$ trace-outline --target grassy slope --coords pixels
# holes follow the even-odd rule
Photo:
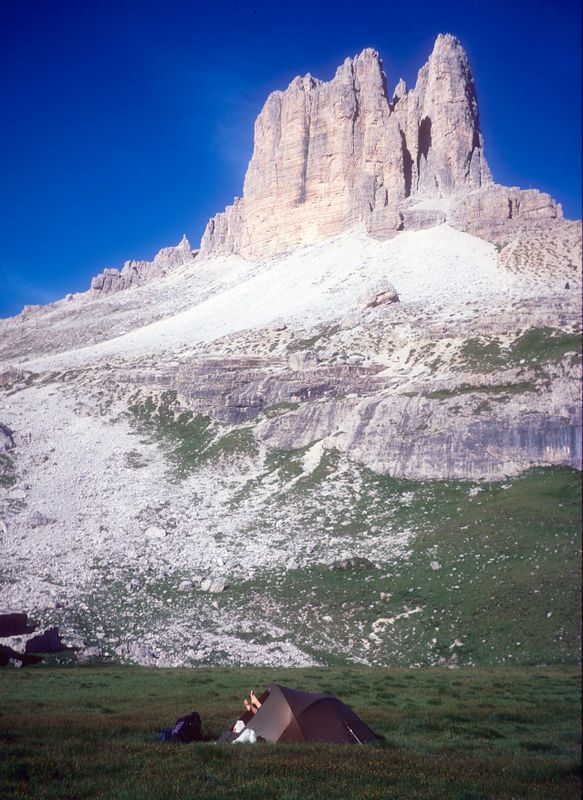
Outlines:
[[[540,364],[561,359],[568,353],[581,353],[581,332],[568,332],[553,328],[530,328],[518,337],[507,348],[502,348],[497,337],[480,337],[467,340],[461,350],[461,355],[467,367],[483,372],[493,371],[500,368],[517,367],[526,362]]]
[[[257,469],[257,476],[247,481],[242,467],[241,491],[232,497],[232,507],[241,508],[247,499],[256,501],[247,524],[241,526],[241,540],[253,546],[254,536],[267,530],[284,543],[309,539],[315,547],[299,568],[270,567],[257,572],[244,582],[233,581],[229,591],[212,597],[229,620],[250,619],[239,637],[251,641],[291,641],[322,663],[333,665],[365,660],[377,665],[457,663],[463,665],[578,663],[580,656],[581,475],[571,470],[538,469],[512,480],[486,485],[473,497],[470,483],[397,481],[350,464],[348,469],[336,452],[326,452],[314,472],[303,475],[301,459],[306,451],[273,451],[261,462],[249,427],[231,429],[190,413],[174,413],[175,392],[167,391],[155,402],[136,393],[131,410],[137,433],[160,442],[167,456],[169,479],[179,482],[204,466],[248,459]],[[89,644],[100,645],[95,629],[100,626],[108,634],[107,649],[115,648],[133,629],[137,640],[143,631],[157,630],[171,617],[183,628],[189,620],[192,634],[220,626],[206,592],[178,592],[179,581],[193,576],[179,570],[160,581],[135,574],[130,566],[116,579],[104,575],[95,592],[83,598],[89,609],[51,610],[45,624],[73,624]],[[470,339],[463,349],[464,365],[485,370],[535,361],[540,365],[580,348],[580,337],[556,330],[531,329],[504,348],[496,340]],[[377,565],[332,573],[324,563],[337,546],[340,554],[370,555]],[[410,530],[407,557],[394,557],[382,543]],[[263,411],[266,416],[289,410],[289,404],[281,403]],[[126,453],[129,466],[141,467],[139,451]],[[205,663],[226,663],[219,649],[205,658]],[[138,588],[129,594],[125,585],[133,580]],[[325,539],[332,543],[326,552],[318,544]],[[379,618],[393,621],[373,627]]]
[[[229,619],[247,618],[250,624],[241,628],[241,637],[253,642],[277,641],[294,643],[324,665],[344,664],[363,659],[375,665],[408,666],[412,664],[437,665],[444,662],[471,665],[579,663],[581,640],[580,618],[581,474],[571,470],[537,469],[510,482],[485,485],[479,493],[470,497],[470,483],[397,481],[363,470],[332,500],[326,493],[333,480],[324,468],[298,480],[289,491],[290,477],[302,475],[291,453],[269,455],[269,480],[279,473],[283,492],[265,492],[265,503],[240,534],[251,543],[257,530],[273,528],[274,520],[283,520],[282,535],[292,537],[311,530],[315,547],[310,564],[296,569],[266,568],[211,599]],[[163,625],[167,616],[197,622],[197,629],[214,629],[206,592],[177,592],[178,583],[189,574],[181,572],[160,582],[146,584],[128,596],[124,583],[135,576],[129,573],[116,581],[106,582],[107,590],[84,598],[89,611],[75,614],[75,625],[91,644],[97,626],[122,640],[129,624],[142,626]],[[375,564],[334,571],[320,561],[317,542],[324,535],[338,541],[339,551],[368,555],[369,547],[376,548]],[[383,557],[383,537],[413,530],[404,555]],[[216,651],[208,663],[225,663],[222,652]],[[250,481],[249,491],[258,492],[257,479]],[[375,620],[395,620],[373,628]],[[281,630],[278,640],[268,630]]]
[[[316,798],[367,800],[398,798],[483,798],[578,798],[580,672],[577,667],[503,668],[465,670],[395,670],[352,668],[297,670],[226,669],[150,670],[139,668],[43,668],[0,672],[0,795],[4,798],[136,798],[154,800],[193,797],[211,800],[266,798],[293,800]],[[196,707],[201,713],[206,734],[215,737],[238,714],[242,696],[252,686],[258,690],[272,681],[338,694],[386,739],[382,748],[317,745],[264,745],[237,747],[206,744],[183,746],[157,744],[154,733]]]
[[[579,662],[581,642],[580,629],[581,475],[571,470],[538,469],[512,480],[482,486],[484,490],[472,497],[470,483],[397,481],[355,466],[344,476],[336,452],[327,452],[313,474],[302,476],[301,452],[272,451],[259,468],[259,476],[246,482],[232,500],[235,507],[249,499],[262,498],[240,537],[252,545],[255,535],[279,523],[281,533],[291,541],[308,532],[315,546],[309,567],[265,569],[214,599],[235,620],[245,608],[257,641],[265,641],[263,621],[284,629],[288,637],[320,662],[331,664],[364,659],[374,664],[526,664]],[[159,404],[136,393],[131,411],[139,433],[160,441],[168,457],[170,478],[180,480],[195,473],[203,465],[239,456],[257,459],[257,450],[249,427],[230,430],[192,413],[174,414],[175,392],[162,393]],[[487,371],[525,364],[538,367],[581,349],[580,335],[555,329],[529,329],[507,346],[483,337],[466,341],[459,354],[465,368]],[[342,552],[352,545],[356,553],[365,554],[369,544],[375,551],[376,567],[331,572],[319,557],[318,542],[328,536]],[[202,628],[209,626],[201,593],[185,596],[171,582],[149,587],[146,591],[171,603],[173,611],[196,612]],[[90,639],[94,619],[102,614],[106,631],[121,613],[100,608],[101,598],[87,598],[90,609],[87,624],[80,626]],[[411,531],[407,557],[383,556],[379,540]],[[527,384],[508,387],[486,387],[488,392],[526,390]],[[266,416],[288,410],[285,403],[267,410]],[[117,608],[119,592],[111,587],[112,604]],[[133,601],[126,610],[132,619],[137,611]],[[379,618],[393,621],[373,627]]]
[[[580,583],[581,475],[573,470],[535,470],[509,483],[491,484],[471,498],[468,484],[435,482],[420,483],[397,481],[366,471],[358,494],[347,504],[342,532],[352,531],[359,544],[369,534],[371,519],[380,525],[388,521],[398,530],[415,530],[407,557],[368,569],[361,567],[336,572],[316,563],[312,568],[268,573],[233,588],[218,601],[234,609],[245,606],[256,591],[268,593],[285,609],[285,622],[300,645],[331,664],[357,653],[384,664],[439,663],[439,658],[467,664],[578,662],[580,651]],[[297,484],[295,493],[305,493],[303,504],[308,518],[314,487]],[[397,618],[377,630],[379,641],[369,639],[374,620]],[[395,618],[406,609],[422,608],[410,617]],[[324,503],[312,512],[321,519],[326,514]],[[300,497],[285,500],[298,506]]]

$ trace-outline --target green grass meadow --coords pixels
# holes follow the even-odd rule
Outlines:
[[[287,670],[202,668],[158,671],[134,667],[41,666],[22,670],[6,669],[0,673],[0,796],[5,800],[21,798],[71,799],[94,798],[249,800],[257,798],[353,800],[381,800],[419,798],[473,800],[522,798],[551,800],[580,797],[580,668],[575,666],[426,669],[335,668]],[[370,726],[385,737],[380,747],[313,745],[217,745],[210,741],[194,745],[160,744],[156,732],[195,708],[202,714],[204,734],[213,739],[239,715],[242,697],[253,687],[258,691],[273,681],[309,690],[333,692],[354,708]]]

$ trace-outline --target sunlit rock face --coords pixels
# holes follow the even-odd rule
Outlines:
[[[322,82],[309,75],[294,79],[286,91],[271,94],[256,122],[254,151],[245,179],[243,197],[210,221],[202,241],[202,253],[239,253],[247,257],[267,256],[330,236],[362,220],[372,234],[385,237],[405,227],[402,210],[418,198],[444,200],[456,193],[471,191],[492,184],[484,155],[474,80],[465,51],[452,35],[439,36],[427,64],[420,70],[415,88],[409,92],[400,80],[392,97],[388,93],[386,76],[378,53],[368,48],[353,59],[347,59],[330,82]],[[438,208],[428,219],[410,214],[408,228],[444,222]]]
[[[474,80],[466,53],[457,39],[450,35],[440,35],[437,39],[432,53],[428,61],[419,72],[415,88],[407,94],[403,81],[397,86],[393,100],[394,114],[398,121],[400,134],[403,141],[406,193],[429,198],[447,198],[457,191],[467,191],[489,185],[492,179],[484,157],[483,140],[480,132],[478,104]]]
[[[126,261],[122,269],[107,268],[91,280],[91,291],[96,295],[103,295],[127,289],[163,277],[177,268],[193,260],[197,256],[197,251],[193,251],[187,238],[184,235],[178,245],[162,248],[156,255],[152,261],[140,260],[132,260]]]
[[[469,232],[494,242],[504,241],[508,234],[517,233],[521,230],[545,226],[556,221],[563,221],[562,208],[549,195],[534,189],[524,190],[494,185],[488,188],[468,193],[458,198],[448,217],[449,224],[461,230]]]
[[[255,124],[254,152],[244,181],[243,196],[209,221],[201,242],[201,255],[239,254],[247,258],[264,258],[311,244],[360,223],[376,238],[388,238],[403,230],[416,230],[446,223],[491,240],[531,222],[562,219],[562,208],[546,194],[495,185],[485,158],[474,77],[465,50],[454,36],[439,34],[428,61],[419,72],[415,87],[410,92],[400,79],[391,95],[379,54],[370,48],[343,63],[329,83],[307,76],[295,78],[286,90],[271,93]]]

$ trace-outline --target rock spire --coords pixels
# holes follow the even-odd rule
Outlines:
[[[419,71],[415,87],[409,91],[401,79],[390,97],[380,55],[370,48],[346,60],[329,83],[307,76],[295,78],[286,90],[271,93],[256,121],[253,154],[244,180],[243,196],[209,221],[201,241],[201,255],[238,254],[250,258],[268,257],[325,238],[361,222],[373,237],[385,238],[407,228],[415,229],[453,220],[464,230],[471,230],[475,218],[479,218],[481,236],[488,227],[481,215],[482,208],[503,221],[508,217],[507,196],[498,191],[490,198],[493,181],[485,158],[475,84],[468,57],[459,41],[451,34],[439,34],[427,63]],[[551,216],[561,216],[560,208],[549,198],[536,192],[522,208],[547,207]],[[463,197],[463,209],[456,208]]]
[[[196,257],[198,251],[193,251],[187,238],[184,234],[181,240],[176,246],[162,248],[156,255],[152,261],[138,260],[130,260],[125,262],[122,269],[107,268],[91,280],[91,289],[94,294],[106,294],[126,289],[132,286],[141,285],[150,281],[164,276],[178,267],[191,261]]]

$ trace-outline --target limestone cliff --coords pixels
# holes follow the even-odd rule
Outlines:
[[[271,93],[255,124],[254,150],[244,182],[243,197],[210,220],[202,238],[201,253],[207,255],[238,253],[249,258],[267,257],[331,236],[362,221],[371,235],[383,239],[402,229],[417,229],[445,222],[490,239],[496,238],[501,228],[515,227],[518,221],[562,218],[562,210],[548,195],[495,186],[486,162],[475,85],[467,55],[456,37],[439,34],[429,59],[419,72],[416,85],[410,92],[401,79],[391,96],[379,54],[370,48],[343,63],[329,83],[307,76],[294,79],[287,90]]]
[[[184,235],[178,245],[161,249],[151,262],[143,260],[130,260],[125,262],[122,270],[107,268],[101,273],[93,278],[91,282],[91,289],[94,294],[101,295],[126,289],[132,286],[141,285],[154,279],[163,277],[174,269],[196,258],[197,252],[193,251],[187,238]]]

